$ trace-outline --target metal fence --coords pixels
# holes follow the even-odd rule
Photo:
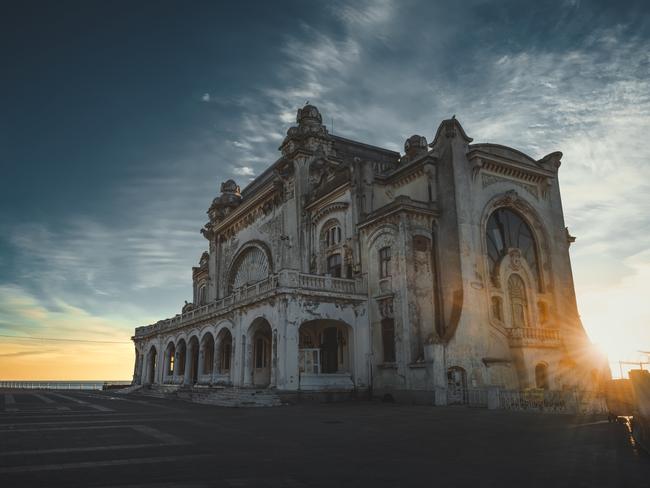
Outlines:
[[[501,409],[516,411],[533,411],[549,413],[572,413],[576,411],[577,403],[575,393],[571,391],[561,391],[539,390],[534,389],[521,391],[515,390],[503,390],[499,391],[499,405]]]
[[[119,387],[125,387],[130,385],[131,381],[41,381],[0,381],[0,389],[27,389],[50,390],[100,390]]]

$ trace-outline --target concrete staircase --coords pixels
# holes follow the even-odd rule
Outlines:
[[[271,407],[284,405],[279,397],[273,390],[263,389],[216,386],[205,386],[183,387],[176,385],[152,385],[139,390],[136,394],[159,398],[169,398],[178,399],[195,403],[206,404],[224,407]]]

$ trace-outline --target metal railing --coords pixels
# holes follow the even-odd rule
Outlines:
[[[19,389],[42,390],[99,390],[118,387],[119,386],[128,386],[132,383],[129,381],[0,381],[0,389]]]
[[[555,329],[539,327],[520,327],[507,329],[508,338],[511,344],[520,345],[536,344],[559,345],[561,341],[559,329]]]

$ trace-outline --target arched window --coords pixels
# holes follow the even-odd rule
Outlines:
[[[511,307],[512,327],[527,327],[527,318],[528,312],[525,285],[521,277],[513,273],[508,280],[508,295]]]
[[[488,257],[491,275],[495,277],[496,267],[502,257],[506,255],[509,249],[518,248],[521,254],[526,261],[533,274],[536,285],[540,288],[539,267],[536,244],[533,232],[529,226],[519,214],[508,208],[499,208],[490,215],[486,228],[486,236]]]
[[[325,224],[321,233],[321,237],[322,245],[327,249],[336,246],[340,244],[342,240],[342,230],[338,220],[332,219]]]
[[[535,369],[535,373],[536,387],[542,389],[549,390],[548,369],[547,365],[543,363],[539,363]]]
[[[385,278],[391,275],[391,247],[384,247],[379,250],[379,267],[380,273],[379,271],[380,278]]]
[[[268,277],[270,272],[270,264],[266,254],[261,248],[253,245],[244,251],[237,259],[232,268],[230,275],[230,292],[238,288],[256,283]]]

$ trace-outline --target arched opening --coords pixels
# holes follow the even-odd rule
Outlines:
[[[267,320],[262,318],[257,318],[251,325],[250,333],[252,349],[251,367],[252,373],[252,385],[260,387],[266,387],[270,385],[271,381],[272,357],[272,331],[271,326]]]
[[[176,350],[175,346],[173,342],[169,342],[165,351],[164,377],[164,382],[172,382],[174,373],[175,361]]]
[[[214,338],[212,334],[208,332],[203,337],[201,341],[202,360],[201,369],[201,376],[206,376],[208,377],[203,379],[208,382],[213,372],[214,358]]]
[[[537,388],[546,390],[550,389],[549,385],[548,370],[548,366],[544,363],[538,363],[535,368],[535,374],[536,386]]]
[[[195,385],[198,381],[199,354],[199,342],[197,337],[193,335],[190,339],[188,343],[189,365],[189,374],[186,376],[190,385]]]
[[[147,384],[153,384],[156,382],[157,364],[157,351],[155,346],[151,346],[148,356],[148,366],[147,373],[148,371],[147,380]]]
[[[449,368],[447,372],[447,400],[449,405],[458,404],[466,404],[468,399],[467,388],[467,380],[466,371],[461,367],[455,366]]]
[[[217,347],[218,359],[217,363],[218,373],[221,375],[229,375],[232,367],[232,354],[233,346],[232,335],[229,329],[223,328],[217,336]]]
[[[533,231],[520,214],[509,208],[504,207],[496,209],[490,216],[486,226],[486,239],[489,268],[492,279],[496,280],[497,266],[503,257],[512,249],[518,249],[522,257],[527,263],[532,273],[537,287],[541,290],[540,270],[538,258],[537,245]]]
[[[299,327],[299,355],[300,389],[338,388],[353,388],[352,375],[352,360],[351,353],[353,349],[351,343],[352,336],[350,326],[344,322],[335,320],[324,319],[305,322]]]
[[[185,340],[181,338],[176,346],[176,355],[174,373],[174,383],[182,383],[185,374],[186,360],[187,348]]]
[[[235,260],[231,268],[228,285],[230,293],[239,288],[254,284],[268,277],[271,271],[271,267],[267,253],[262,248],[257,245],[251,245],[243,250]]]

